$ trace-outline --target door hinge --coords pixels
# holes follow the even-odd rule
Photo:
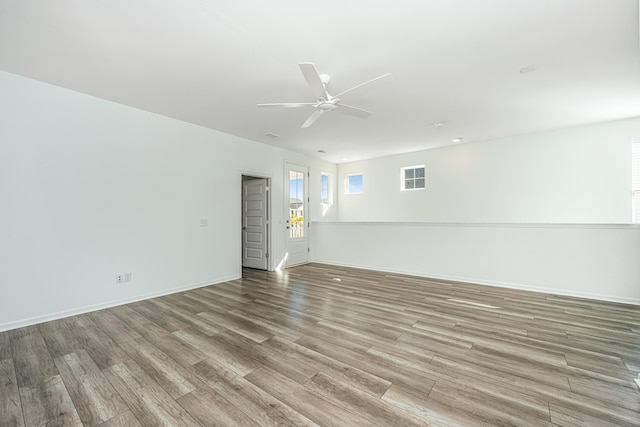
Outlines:
[[[266,225],[269,225],[270,223],[269,219],[268,221],[267,219],[265,222]]]
[[[308,248],[308,252],[310,252],[310,248]]]
[[[269,258],[269,254],[267,251],[265,254],[265,258]]]
[[[267,185],[265,188],[265,191],[269,191],[270,189],[269,185],[268,187]]]

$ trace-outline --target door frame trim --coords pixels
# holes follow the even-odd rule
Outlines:
[[[284,195],[283,199],[284,205],[284,213],[288,218],[289,206],[290,203],[289,198],[289,178],[287,174],[288,169],[287,165],[299,166],[306,169],[307,175],[304,180],[305,186],[304,191],[306,195],[305,208],[305,219],[306,225],[305,230],[307,242],[307,247],[309,252],[311,245],[311,229],[310,225],[311,221],[310,212],[311,199],[310,194],[311,182],[311,167],[306,163],[295,161],[285,159],[283,163],[283,183],[284,187],[283,191]],[[285,229],[285,253],[288,249],[289,234],[288,230]],[[307,262],[292,265],[302,265],[310,263],[311,258],[308,251]],[[288,268],[285,261],[283,268]]]
[[[260,179],[266,179],[268,188],[267,195],[267,218],[269,222],[267,225],[267,251],[269,255],[267,259],[267,271],[274,271],[275,267],[273,264],[273,241],[272,234],[273,224],[272,209],[273,203],[272,196],[273,190],[272,192],[273,181],[272,176],[262,173],[258,173],[245,170],[241,170],[240,173],[240,189],[239,187],[241,197],[240,200],[240,224],[239,237],[241,242],[239,255],[240,257],[240,267],[243,268],[243,252],[244,246],[242,232],[242,222],[243,208],[242,204],[243,198],[243,177],[250,177]]]

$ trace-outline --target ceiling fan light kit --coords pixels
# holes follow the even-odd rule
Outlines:
[[[331,102],[320,102],[316,107],[318,110],[327,111],[335,109],[336,107],[335,103]],[[334,102],[338,102],[339,100],[337,97],[334,101]]]
[[[315,110],[302,125],[301,128],[306,128],[312,125],[320,116],[326,112],[335,110],[348,115],[361,118],[366,118],[370,116],[372,112],[356,107],[341,103],[340,96],[353,90],[383,78],[391,77],[391,74],[386,74],[375,78],[355,86],[342,92],[335,96],[330,95],[327,90],[327,86],[330,81],[330,76],[326,74],[319,74],[313,64],[304,62],[298,64],[307,83],[313,91],[316,97],[316,101],[305,103],[281,103],[259,104],[256,106],[261,107],[296,108],[313,107]]]

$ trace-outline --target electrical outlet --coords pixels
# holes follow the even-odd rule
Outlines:
[[[131,282],[132,280],[132,273],[128,272],[129,273],[124,273],[124,282]]]
[[[117,274],[116,277],[115,282],[118,283],[123,283],[124,281],[124,275],[122,274]]]

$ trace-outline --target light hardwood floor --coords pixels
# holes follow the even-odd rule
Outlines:
[[[121,426],[278,425],[302,426],[513,425],[640,425],[640,392],[633,380],[640,370],[640,307],[566,297],[315,264],[309,264],[279,273],[245,270],[243,279],[0,333],[0,426],[78,425]]]

